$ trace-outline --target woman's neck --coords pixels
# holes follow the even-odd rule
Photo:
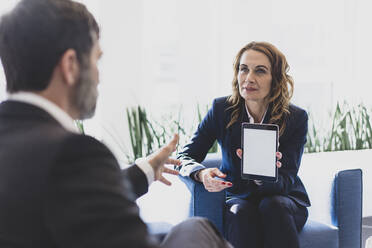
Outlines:
[[[267,101],[263,102],[249,101],[245,101],[245,103],[250,115],[253,117],[254,121],[254,123],[260,123],[267,109],[268,105]]]

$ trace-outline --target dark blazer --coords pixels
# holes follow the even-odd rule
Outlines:
[[[222,151],[222,163],[220,167],[221,171],[227,174],[226,180],[233,182],[233,186],[227,189],[228,195],[231,195],[243,198],[248,197],[261,197],[269,195],[282,195],[290,197],[298,203],[304,206],[310,206],[310,202],[303,184],[297,174],[299,169],[304,146],[306,142],[308,116],[306,112],[298,107],[290,105],[289,109],[290,113],[286,121],[286,127],[284,132],[279,139],[280,144],[279,149],[283,156],[281,160],[282,166],[278,171],[278,181],[274,183],[265,182],[260,186],[256,185],[253,181],[241,179],[241,162],[239,158],[236,154],[236,150],[241,147],[241,126],[242,122],[248,122],[248,116],[243,103],[241,106],[241,113],[238,121],[227,129],[226,127],[230,120],[232,111],[226,97],[222,97],[214,100],[212,107],[199,125],[198,128],[191,141],[179,155],[183,165],[180,169],[181,176],[189,176],[193,172],[201,168],[200,166],[192,162],[195,161],[201,163],[212,145],[217,139]],[[271,116],[271,106],[269,106],[267,113],[264,119],[263,123],[268,123]]]
[[[149,240],[146,226],[140,218],[138,209],[134,201],[148,190],[146,175],[135,164],[126,170],[122,171],[112,153],[102,143],[91,137],[68,132],[44,110],[29,104],[12,101],[0,103],[0,247],[35,248],[46,248],[61,247],[72,248],[95,247],[99,248],[128,247],[154,247]]]

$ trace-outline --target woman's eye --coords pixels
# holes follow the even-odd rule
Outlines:
[[[248,70],[249,69],[242,67],[244,68],[240,68],[240,71],[243,72],[247,72]]]
[[[255,73],[262,74],[266,73],[267,72],[263,69],[259,69],[255,71],[257,72]]]

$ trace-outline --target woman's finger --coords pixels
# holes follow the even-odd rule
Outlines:
[[[225,178],[226,176],[227,175],[223,173],[217,168],[216,168],[212,171],[214,176]]]
[[[222,185],[218,186],[214,186],[208,185],[210,186],[205,186],[205,189],[210,192],[219,192],[231,186]]]
[[[259,186],[261,186],[263,184],[261,180],[254,180],[255,184]]]
[[[276,166],[279,168],[281,168],[282,164],[280,161],[277,161]]]
[[[236,153],[239,158],[242,159],[242,152],[243,154],[242,149],[241,150],[240,148],[236,150]]]
[[[279,161],[282,157],[282,153],[280,152],[276,152],[276,156]]]
[[[223,181],[215,179],[213,179],[209,182],[212,184],[216,186],[222,186],[220,185],[230,187],[232,186],[232,183],[228,181]]]

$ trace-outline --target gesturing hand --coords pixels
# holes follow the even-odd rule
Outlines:
[[[215,177],[224,178],[226,177],[226,174],[222,173],[218,168],[206,168],[208,169],[203,169],[197,173],[200,180],[204,185],[205,189],[210,192],[218,192],[232,186],[232,183],[227,181],[222,181],[215,178]]]
[[[242,149],[237,149],[236,152],[237,156],[241,159],[242,159]],[[282,157],[282,153],[280,152],[276,152],[276,156],[278,160],[280,160]],[[261,184],[262,186],[262,181],[260,180],[254,180],[255,183],[260,186]],[[281,168],[282,165],[280,161],[278,161],[277,160],[276,165],[279,168]]]
[[[155,180],[158,180],[163,183],[167,185],[171,185],[171,182],[167,180],[167,179],[163,177],[163,173],[173,174],[174,175],[178,175],[179,173],[178,171],[165,167],[164,164],[168,164],[179,165],[182,163],[179,160],[170,158],[169,156],[176,150],[177,143],[179,138],[177,134],[175,134],[172,140],[166,145],[162,147],[162,148],[150,155],[149,154],[148,161],[149,163],[152,167],[154,171],[155,176]]]

